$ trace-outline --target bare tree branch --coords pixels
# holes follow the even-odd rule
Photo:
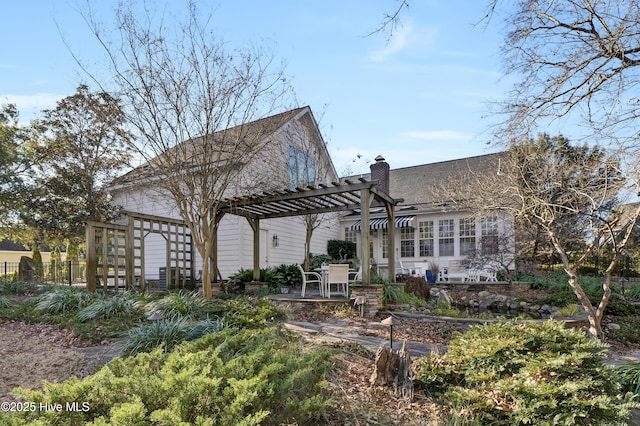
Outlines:
[[[367,37],[380,33],[386,33],[386,42],[388,43],[397,29],[401,25],[400,16],[404,9],[409,9],[409,0],[396,0],[397,3],[399,3],[395,9],[390,13],[386,13],[383,18],[382,21],[378,27],[369,33],[364,36]]]
[[[126,102],[129,123],[135,128],[139,142],[135,147],[147,163],[122,179],[149,186],[173,199],[180,215],[189,225],[194,243],[203,261],[203,283],[205,297],[211,298],[209,262],[212,247],[211,242],[220,222],[219,204],[226,197],[265,188],[266,175],[275,183],[268,167],[282,162],[266,161],[266,157],[283,155],[275,149],[273,136],[292,116],[284,114],[265,119],[277,110],[281,111],[290,89],[282,67],[274,63],[274,56],[263,48],[227,50],[225,44],[211,34],[206,17],[201,16],[193,1],[188,3],[188,18],[174,26],[168,26],[163,14],[155,15],[151,9],[146,9],[146,15],[138,15],[130,5],[121,4],[116,15],[116,32],[108,33],[86,12],[86,19],[108,57],[115,85]]]
[[[565,116],[575,117],[579,123],[593,132],[621,143],[637,144],[639,101],[635,92],[640,82],[640,6],[636,0],[618,1],[596,1],[572,0],[562,1],[543,0],[534,2],[520,1],[505,23],[509,31],[502,48],[506,73],[517,76],[518,81],[499,108],[504,117],[499,128],[498,135],[501,142],[508,144],[512,141],[526,139],[536,127]],[[497,0],[490,2],[490,10],[495,11]]]

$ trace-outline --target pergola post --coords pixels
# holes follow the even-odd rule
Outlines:
[[[86,225],[86,245],[87,249],[86,260],[86,271],[87,291],[91,293],[95,293],[96,289],[97,254],[95,240],[95,227],[91,222]]]
[[[260,281],[260,238],[259,225],[260,221],[256,218],[251,218],[247,217],[247,221],[248,221],[253,231],[253,281]]]
[[[387,228],[388,228],[387,248],[388,260],[388,276],[389,282],[395,282],[395,218],[394,205],[385,202],[385,207],[388,220]]]
[[[360,252],[360,254],[362,269],[362,283],[366,285],[370,284],[371,279],[370,274],[370,254],[369,250],[370,240],[370,230],[369,211],[371,200],[371,194],[369,188],[362,188],[360,196],[361,218]]]

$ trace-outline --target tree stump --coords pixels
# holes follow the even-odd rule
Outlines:
[[[413,373],[411,369],[411,361],[406,340],[399,351],[394,351],[393,349],[380,346],[377,352],[374,364],[374,371],[371,376],[370,380],[371,386],[382,386],[392,384],[395,392],[395,395],[409,401],[413,400]]]

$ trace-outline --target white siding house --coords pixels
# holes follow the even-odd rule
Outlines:
[[[278,127],[268,136],[277,142],[250,164],[246,173],[258,177],[264,184],[264,190],[289,188],[339,180],[310,108],[302,107],[263,120],[277,120]],[[303,262],[305,250],[305,227],[302,216],[264,220],[260,222],[260,267]],[[242,268],[249,269],[253,267],[253,232],[245,218],[228,214],[221,221],[218,232],[218,266],[224,279]],[[138,184],[130,179],[125,179],[126,184],[118,183],[110,189],[114,205],[121,206],[124,210],[169,218],[181,219],[175,203],[170,195],[159,187]],[[158,279],[159,269],[165,266],[165,244],[161,236],[149,234],[149,241],[145,241],[145,278],[149,280]],[[310,249],[311,253],[326,253],[328,240],[342,238],[337,215],[329,216],[313,234]],[[197,269],[201,269],[202,261],[196,253]],[[224,195],[228,197],[240,195],[231,190]],[[135,175],[135,170],[128,175]]]
[[[380,156],[371,167],[372,173],[348,178],[353,181],[363,178],[369,181],[379,181],[379,189],[393,199],[404,199],[395,208],[395,265],[409,268],[429,262],[437,263],[442,269],[475,256],[484,264],[493,257],[503,266],[513,261],[513,219],[498,211],[481,217],[447,203],[446,196],[434,189],[444,180],[458,178],[473,169],[495,174],[500,171],[500,153],[444,162],[393,169]],[[272,121],[274,129],[265,137],[275,143],[249,163],[240,179],[249,178],[260,183],[259,192],[304,188],[309,185],[330,184],[339,180],[310,108],[303,107],[260,120],[261,126]],[[305,224],[302,216],[259,220],[260,252],[259,266],[264,267],[303,262],[305,250]],[[168,218],[181,219],[176,203],[171,196],[158,185],[136,179],[146,171],[144,165],[123,176],[111,186],[112,202],[127,211]],[[254,232],[245,217],[224,214],[217,233],[218,256],[217,263],[223,279],[242,268],[253,269]],[[343,239],[361,243],[360,210],[347,213],[328,213],[325,220],[313,233],[310,252],[315,254],[326,253],[328,240]],[[383,275],[388,265],[388,225],[385,209],[374,204],[371,208],[369,259]],[[167,244],[162,235],[151,232],[144,238],[144,275],[147,280],[158,280],[161,268],[166,268]],[[224,193],[225,197],[247,196],[235,187]],[[202,261],[195,252],[196,269],[202,269]]]
[[[396,209],[395,216],[396,271],[400,265],[410,270],[415,266],[432,262],[438,265],[441,271],[450,266],[472,261],[483,263],[479,267],[492,266],[496,269],[503,269],[503,265],[508,265],[511,269],[514,256],[514,225],[513,218],[498,211],[479,217],[470,211],[462,211],[446,200],[446,194],[441,193],[441,182],[451,179],[457,179],[473,170],[485,173],[499,173],[501,153],[395,169],[391,169],[380,156],[377,165],[372,165],[372,173],[360,176],[366,179],[388,181],[388,192],[391,197],[404,200]],[[387,268],[388,262],[387,246],[388,226],[384,209],[371,210],[369,251],[371,262],[382,272]],[[355,211],[340,218],[343,239],[359,244],[362,229],[360,225],[360,213]]]

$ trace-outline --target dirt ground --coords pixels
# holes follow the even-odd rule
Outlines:
[[[60,382],[74,376],[81,378],[93,373],[96,368],[96,361],[80,353],[78,349],[88,346],[88,342],[83,342],[66,330],[61,330],[56,326],[45,324],[30,324],[0,319],[0,402],[15,400],[9,392],[16,387],[21,387],[33,389],[41,389],[43,381]]]

